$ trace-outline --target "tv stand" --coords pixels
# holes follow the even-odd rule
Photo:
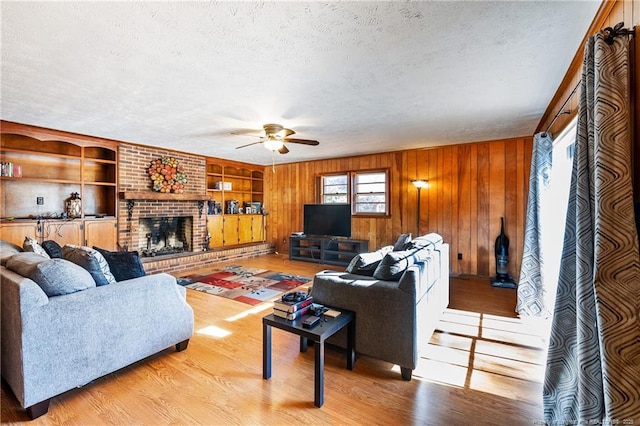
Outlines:
[[[347,266],[356,254],[368,252],[368,240],[351,239],[344,237],[318,236],[308,236],[292,236],[289,240],[289,259],[343,266]]]

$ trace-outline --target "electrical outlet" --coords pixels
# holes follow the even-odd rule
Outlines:
[[[462,260],[463,258],[463,257],[462,253],[458,253],[457,258],[459,259],[457,260]]]
[[[38,205],[44,205],[44,197],[40,196],[39,195],[36,199],[37,206]]]

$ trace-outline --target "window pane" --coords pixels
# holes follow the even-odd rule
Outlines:
[[[369,183],[365,184],[361,183],[357,185],[356,190],[357,193],[368,193],[373,192],[384,193],[386,189],[386,187],[385,183]]]
[[[346,194],[347,192],[347,185],[345,184],[343,185],[325,185],[324,189],[324,193],[327,194]]]
[[[383,203],[372,203],[368,204],[356,204],[356,213],[374,213],[379,214],[379,213],[383,214],[386,213],[386,205]]]
[[[359,183],[386,182],[386,173],[382,172],[376,172],[374,173],[361,173],[357,174],[356,178],[356,182]]]
[[[323,202],[324,204],[328,204],[337,203],[344,204],[348,203],[348,198],[346,194],[344,195],[325,195],[323,198]]]
[[[348,175],[333,175],[331,176],[324,176],[323,178],[323,182],[325,186],[328,185],[344,185],[346,186],[348,181],[347,176]]]
[[[356,198],[356,203],[385,203],[386,199],[386,198],[385,194],[358,194]]]

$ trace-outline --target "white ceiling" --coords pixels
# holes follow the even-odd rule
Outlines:
[[[600,5],[600,1],[504,1],[248,2],[19,2],[1,1],[1,119],[96,136],[260,164],[280,163],[532,135]],[[289,144],[290,154],[273,154],[260,145],[239,149],[234,148],[258,140],[248,136],[232,136],[230,132],[254,130],[255,135],[269,122],[280,123],[297,131],[296,137],[320,140],[319,147]]]

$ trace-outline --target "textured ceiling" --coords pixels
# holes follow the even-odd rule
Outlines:
[[[554,94],[601,2],[597,1],[345,2],[16,2],[1,1],[1,119],[259,164],[279,163],[531,135]],[[276,122],[297,130],[296,137],[320,140],[319,147],[289,144],[290,154],[273,154],[260,145],[234,149],[257,139],[229,134],[244,131],[259,134],[264,123]]]

